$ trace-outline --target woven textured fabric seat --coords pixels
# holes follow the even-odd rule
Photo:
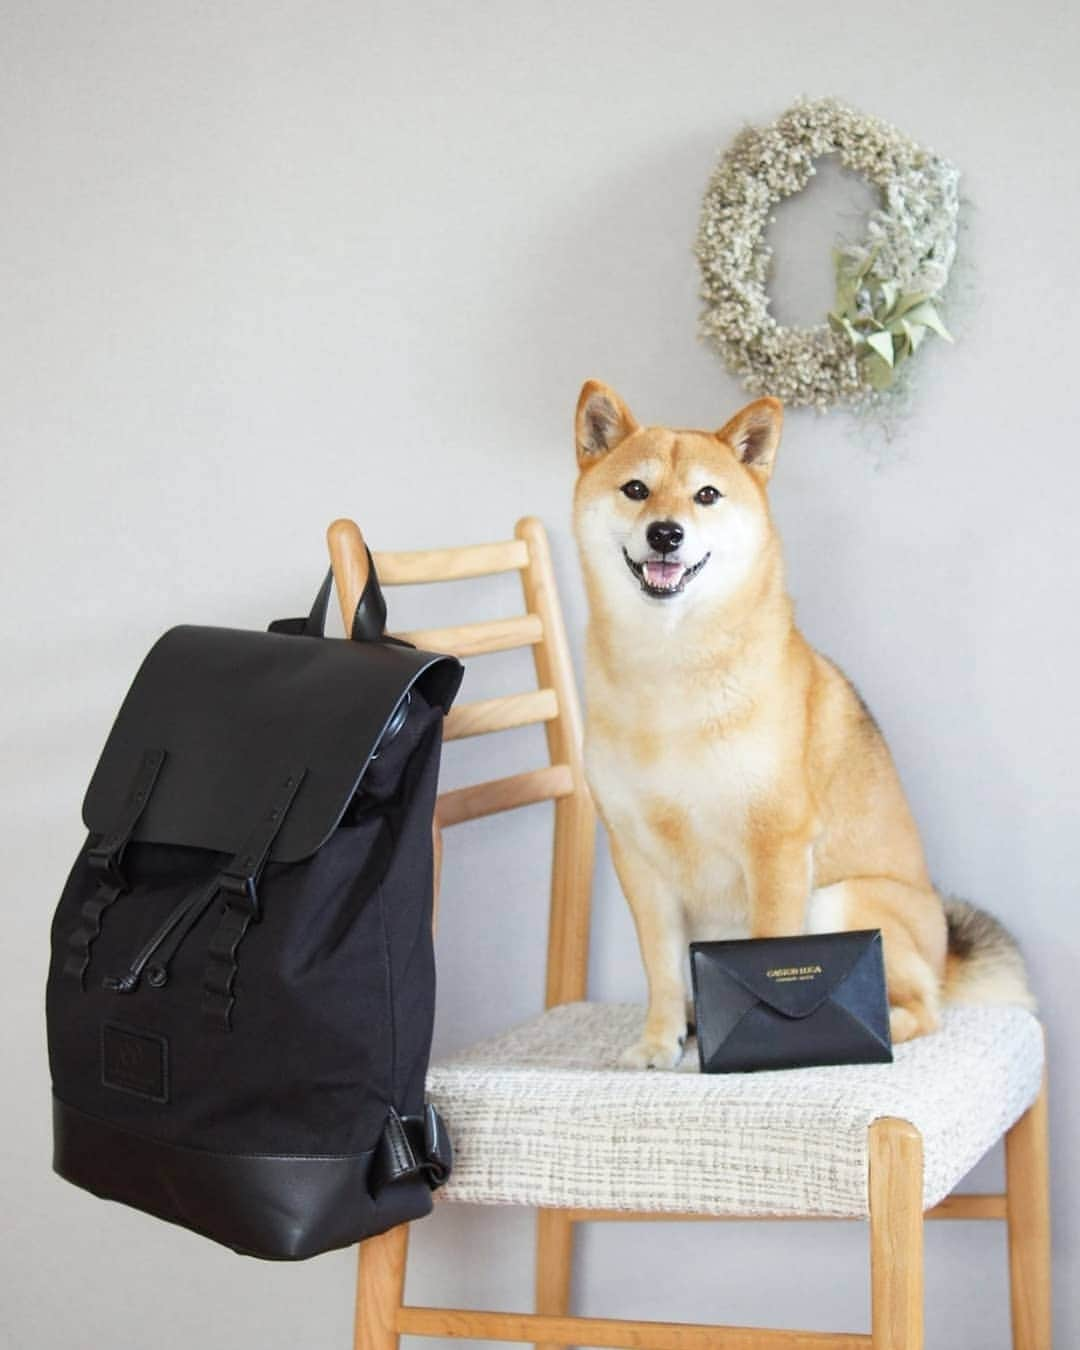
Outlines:
[[[1037,1019],[1017,1007],[948,1009],[940,1032],[897,1047],[893,1064],[840,1066],[750,1074],[700,1075],[693,1044],[675,1074],[619,1070],[618,1053],[639,1035],[644,1010],[633,1006],[577,1002],[557,1008],[431,1068],[428,1093],[450,1125],[456,1164],[444,1198],[479,1203],[590,1209],[741,1215],[867,1216],[868,1126],[879,1117],[898,1117],[918,1127],[924,1147],[924,1207],[935,1206],[1036,1100],[1043,1072],[1043,1037]]]

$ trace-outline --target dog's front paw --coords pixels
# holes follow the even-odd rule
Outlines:
[[[686,1036],[685,1032],[671,1036],[652,1036],[647,1034],[639,1041],[622,1052],[619,1058],[620,1066],[627,1069],[674,1069],[682,1059]]]

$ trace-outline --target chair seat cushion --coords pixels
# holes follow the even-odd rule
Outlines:
[[[937,1033],[896,1047],[894,1063],[724,1075],[701,1075],[692,1042],[678,1072],[620,1070],[617,1055],[639,1036],[644,1011],[636,1006],[577,1003],[556,1007],[538,1018],[432,1066],[428,1079],[428,1095],[447,1121],[456,1161],[444,1198],[477,1203],[732,1215],[866,1216],[868,1128],[877,1117],[902,1117],[923,1134],[926,1208],[943,1199],[1037,1097],[1042,1074],[1043,1040],[1038,1020],[1018,1007],[949,1008]]]

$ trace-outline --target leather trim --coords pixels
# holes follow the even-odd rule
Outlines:
[[[268,627],[267,632],[303,636],[320,637],[324,636],[329,601],[333,584],[333,570],[328,569],[317,593],[308,616],[297,618],[285,618],[272,621]]]
[[[370,549],[366,549],[368,568],[368,577],[363,591],[358,601],[351,626],[350,636],[353,641],[377,641],[383,636],[386,624],[387,609]]]
[[[453,1164],[453,1153],[451,1141],[443,1120],[433,1104],[427,1103],[422,1118],[418,1123],[423,1129],[423,1152],[428,1180],[433,1189],[441,1187],[449,1178]],[[417,1117],[405,1117],[405,1122],[407,1129]]]
[[[441,1116],[430,1102],[421,1115],[401,1116],[391,1107],[381,1138],[374,1152],[369,1180],[370,1189],[377,1194],[385,1187],[399,1184],[404,1179],[423,1177],[433,1191],[445,1183],[452,1169],[453,1156],[451,1143]]]
[[[403,1122],[397,1112],[391,1108],[388,1118],[374,1154],[370,1183],[373,1190],[377,1192],[406,1178],[418,1175],[419,1167]]]
[[[119,817],[133,776],[147,744],[166,749],[169,761],[132,835],[133,840],[202,848],[231,855],[239,851],[254,825],[269,783],[275,783],[299,760],[308,772],[269,855],[272,861],[296,862],[315,853],[338,825],[405,693],[415,685],[429,702],[448,708],[461,681],[463,667],[454,659],[390,642],[363,642],[191,626],[168,631],[148,653],[121,707],[85,796],[82,816],[91,833],[105,833]]]
[[[370,549],[366,549],[368,568],[368,578],[354,613],[349,636],[353,641],[378,641],[384,639],[387,609]],[[333,583],[333,568],[327,571],[307,618],[286,618],[273,621],[268,628],[268,632],[317,637],[324,637],[329,598]]]
[[[130,788],[129,796],[118,819],[114,821],[108,832],[87,849],[87,860],[92,870],[123,886],[125,882],[120,866],[120,859],[147,805],[165,759],[165,751],[158,749],[147,749],[143,755]]]
[[[354,1155],[317,1157],[223,1154],[164,1143],[76,1110],[53,1097],[54,1169],[61,1177],[105,1199],[118,1201],[170,1222],[179,1224],[240,1252],[267,1259],[298,1260],[351,1244],[431,1212],[431,1189],[423,1178],[402,1181],[373,1197],[367,1184],[374,1150]]]

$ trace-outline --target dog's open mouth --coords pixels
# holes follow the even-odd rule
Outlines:
[[[623,547],[625,561],[646,594],[658,598],[667,598],[681,593],[689,581],[700,572],[711,555],[707,553],[696,563],[689,566],[681,562],[668,559],[649,559],[637,564]]]

